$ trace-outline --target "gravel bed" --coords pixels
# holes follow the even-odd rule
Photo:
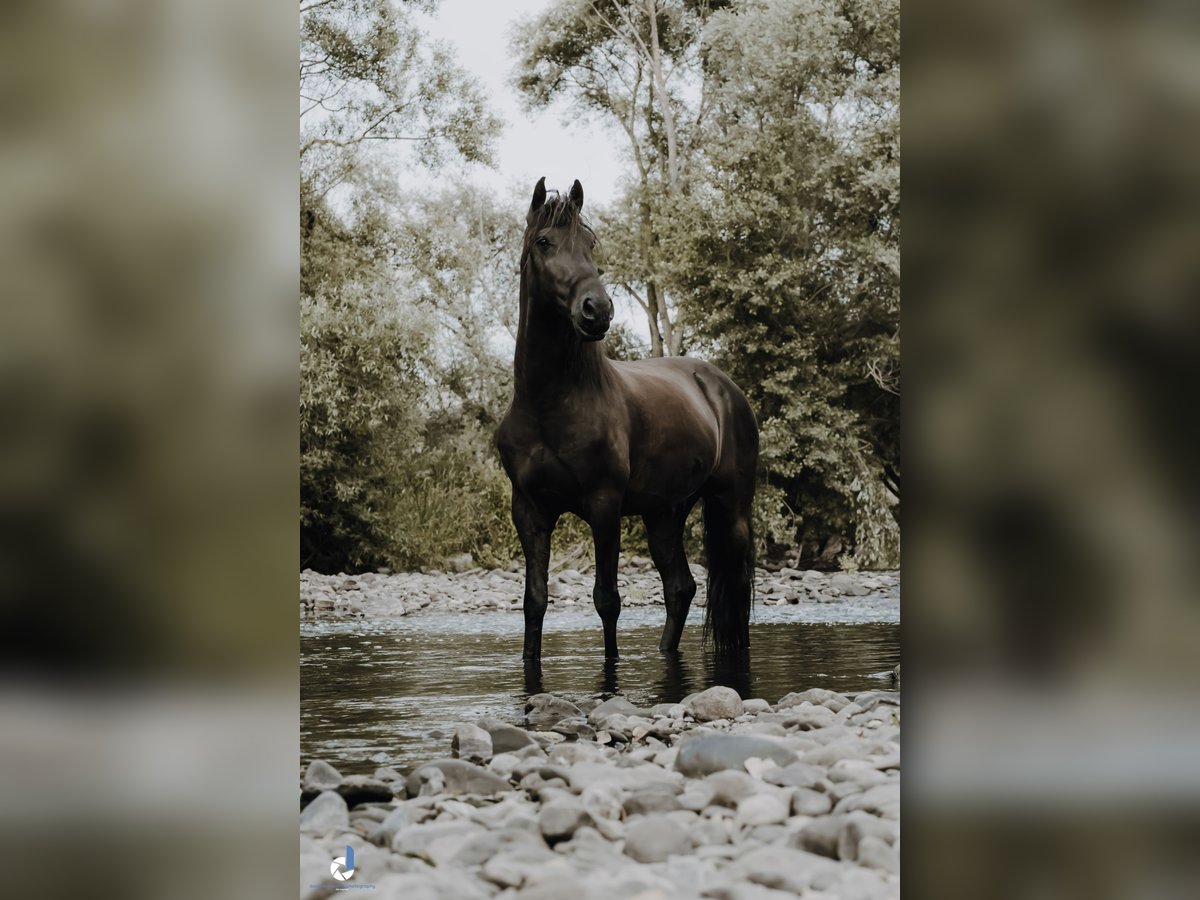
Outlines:
[[[319,899],[351,886],[381,900],[471,900],[475,898],[546,900],[713,898],[717,900],[766,900],[793,896],[873,900],[899,897],[900,691],[871,691],[848,695],[815,687],[777,700],[743,699],[730,687],[714,687],[674,703],[639,709],[620,696],[574,702],[548,693],[529,698],[525,728],[489,718],[458,724],[443,758],[430,760],[406,772],[383,766],[371,776],[343,776],[323,760],[310,760],[301,775],[301,897]],[[356,864],[351,879],[341,883],[330,876],[349,846]]]

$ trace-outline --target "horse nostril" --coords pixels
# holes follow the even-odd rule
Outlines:
[[[588,320],[594,320],[596,317],[596,303],[593,297],[587,295],[582,302],[581,308],[582,316]]]

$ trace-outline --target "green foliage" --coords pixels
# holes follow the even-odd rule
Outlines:
[[[898,492],[899,248],[898,42],[897,3],[875,0],[752,0],[712,17],[705,32],[706,90],[714,108],[706,123],[704,177],[672,213],[673,227],[662,226],[672,282],[684,291],[681,303],[696,343],[744,387],[761,420],[763,467],[767,483],[778,489],[802,532],[817,539],[838,534],[852,537],[862,566],[896,565],[899,545],[893,488]]]

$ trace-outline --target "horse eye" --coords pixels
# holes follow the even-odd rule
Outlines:
[[[539,237],[536,242],[537,246],[544,248],[549,247],[551,243],[549,239],[545,237]]]

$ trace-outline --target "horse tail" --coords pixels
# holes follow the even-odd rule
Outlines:
[[[704,624],[704,639],[711,637],[715,649],[721,652],[743,650],[749,647],[749,621],[754,589],[754,539],[752,521],[748,510],[740,512],[715,496],[705,498],[703,511],[704,537],[708,565],[707,586],[707,602]]]

